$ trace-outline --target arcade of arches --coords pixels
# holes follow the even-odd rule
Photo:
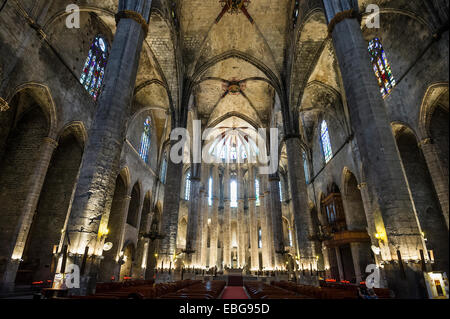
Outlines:
[[[90,294],[98,282],[150,279],[162,282],[240,273],[255,280],[289,280],[316,286],[322,280],[357,283],[367,280],[366,266],[375,264],[380,272],[379,286],[391,289],[399,297],[422,298],[442,293],[449,267],[448,98],[448,1],[382,0],[379,29],[369,27],[374,15],[365,12],[370,0],[268,0],[246,1],[242,10],[223,7],[225,1],[183,0],[78,1],[80,28],[67,28],[69,1],[6,1],[0,9],[0,282],[2,294],[39,281],[59,287],[69,264],[80,266],[81,286],[75,294]],[[190,143],[178,153],[178,140],[170,141],[174,128],[186,129],[192,141],[204,134],[203,152],[213,163],[195,161],[195,151]],[[183,157],[182,163],[173,160],[175,152]],[[269,165],[261,159],[270,154]]]

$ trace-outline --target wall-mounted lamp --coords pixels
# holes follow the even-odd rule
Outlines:
[[[381,242],[384,243],[385,239],[385,235],[381,233],[376,233],[375,236],[376,239]]]

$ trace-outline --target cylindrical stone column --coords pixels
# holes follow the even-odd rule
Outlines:
[[[312,220],[309,212],[307,188],[304,168],[301,155],[303,151],[301,146],[301,142],[299,136],[292,136],[286,139],[286,147],[288,158],[288,177],[292,194],[296,194],[292,198],[292,204],[295,227],[297,247],[297,254],[300,258],[300,262],[307,264],[311,263],[315,264],[316,260],[314,252],[314,245],[310,238],[312,227]]]
[[[188,221],[186,240],[186,246],[185,253],[187,256],[186,264],[191,267],[193,254],[196,252],[197,244],[197,234],[199,227],[199,213],[201,206],[200,190],[201,186],[201,178],[200,165],[197,165],[191,169],[192,173],[191,178],[191,188],[189,208]]]
[[[31,184],[28,195],[21,211],[20,224],[15,240],[1,248],[1,255],[9,257],[4,269],[0,269],[0,290],[5,291],[11,290],[14,286],[14,282],[21,258],[22,258],[27,240],[41,192],[50,163],[54,152],[58,145],[58,143],[53,137],[45,137],[40,148],[40,157],[35,169],[33,178],[31,178]]]
[[[213,167],[213,199],[212,216],[210,230],[211,230],[210,245],[210,260],[209,265],[211,269],[217,266],[218,254],[218,234],[219,236],[218,230],[219,218],[218,214],[220,201],[220,187],[219,172],[219,168],[216,164]]]
[[[274,256],[275,268],[281,268],[284,266],[283,253],[285,249],[282,222],[282,214],[281,207],[280,190],[279,186],[280,180],[278,173],[269,177],[270,200],[272,208],[271,213],[271,223],[273,238]]]
[[[427,256],[427,250],[418,221],[417,215],[411,198],[398,149],[392,131],[385,104],[379,91],[379,87],[372,69],[367,51],[368,45],[363,36],[359,22],[356,18],[358,11],[357,2],[346,0],[335,1],[329,0],[324,0],[325,11],[329,22],[329,31],[332,36],[346,94],[351,122],[360,151],[363,173],[365,177],[370,195],[372,209],[381,211],[385,229],[379,236],[386,244],[388,260],[397,260],[400,253],[403,260],[420,259],[420,249]],[[409,263],[405,269],[408,280],[401,280],[399,275],[400,267],[393,265],[385,266],[385,270],[391,284],[398,296],[420,297],[424,288],[417,288],[422,285],[416,278],[421,271],[420,267]]]
[[[238,241],[238,262],[239,268],[243,268],[246,265],[245,254],[246,245],[245,240],[245,230],[246,230],[245,226],[244,211],[244,184],[242,168],[239,164],[238,166],[237,177],[237,197],[238,202],[237,213],[238,225],[237,223]]]
[[[119,1],[118,23],[106,70],[103,91],[99,98],[98,106],[89,135],[89,139],[85,149],[80,171],[80,175],[68,224],[68,233],[71,238],[70,253],[77,253],[84,251],[86,246],[92,247],[89,253],[93,253],[97,244],[97,234],[99,230],[100,222],[91,222],[100,219],[106,223],[108,219],[114,191],[115,179],[119,173],[120,165],[120,156],[125,138],[126,128],[126,122],[131,106],[143,42],[147,32],[152,0],[135,1]],[[85,294],[94,290],[96,277],[96,264],[92,266],[81,281],[81,289],[73,293]]]
[[[262,225],[263,237],[263,264],[266,269],[272,269],[274,268],[272,260],[273,253],[274,251],[272,234],[271,233],[271,203],[270,192],[268,186],[268,180],[266,175],[262,176],[261,174],[261,185],[263,193],[261,197],[263,202],[260,211],[261,212],[260,216]]]
[[[209,193],[209,186],[211,174],[211,166],[206,164],[205,165],[202,172],[204,183],[204,191],[202,201],[202,222],[201,226],[202,232],[201,245],[200,264],[202,267],[206,267],[208,263],[207,257],[208,251],[207,242],[208,244],[208,222],[210,214],[210,209],[208,201]]]
[[[224,219],[223,232],[224,234],[223,245],[224,267],[228,268],[232,268],[231,251],[232,246],[231,237],[231,208],[230,203],[231,205],[230,196],[230,169],[229,165],[226,165],[225,172],[223,180],[224,188]]]
[[[251,271],[259,271],[259,261],[258,238],[258,222],[256,212],[256,205],[255,180],[254,167],[250,165],[249,167],[248,180],[248,184],[249,194],[248,198],[249,204],[249,233],[250,237],[251,257]]]
[[[164,195],[164,202],[161,226],[161,232],[165,237],[160,241],[158,265],[163,264],[165,268],[169,268],[171,262],[173,265],[173,259],[176,253],[176,243],[178,231],[179,207],[180,202],[182,185],[181,181],[183,169],[183,163],[176,164],[169,159]]]

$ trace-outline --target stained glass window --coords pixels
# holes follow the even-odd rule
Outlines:
[[[148,163],[149,157],[149,153],[151,142],[151,120],[148,116],[144,123],[144,130],[141,137],[141,140],[139,152],[140,157],[146,162],[144,163]]]
[[[230,206],[234,208],[236,208],[238,207],[237,194],[237,182],[234,180],[233,180],[230,185],[230,199],[231,201]]]
[[[260,205],[260,190],[259,181],[257,178],[255,181],[255,192],[256,202],[256,206],[259,207]]]
[[[332,159],[333,155],[328,127],[326,121],[323,121],[321,127],[321,138],[322,148],[324,155],[326,163],[327,163]]]
[[[185,181],[185,200],[188,201],[190,200],[191,182],[191,172],[187,173]]]
[[[161,181],[164,185],[165,183],[167,171],[167,164],[168,166],[167,159],[167,154],[165,153],[163,157],[163,161],[161,167],[161,177],[160,175]]]
[[[213,187],[213,183],[212,176],[209,180],[208,191],[208,202],[209,206],[212,206],[212,197]]]
[[[377,78],[381,93],[384,99],[389,95],[396,84],[395,78],[394,78],[391,67],[387,59],[387,57],[379,38],[375,38],[369,42],[369,48],[368,48],[372,63],[374,72]]]
[[[236,147],[232,146],[234,147],[231,147],[231,149],[230,156],[231,160],[237,160],[237,152]]]
[[[280,200],[282,203],[283,199],[283,193],[282,184],[280,180],[279,184],[279,188]]]
[[[258,241],[258,248],[262,248],[263,244],[262,246],[262,230],[263,229],[259,228],[258,233],[259,240]]]
[[[305,178],[307,185],[309,182],[309,171],[308,158],[306,152],[303,151],[303,158],[304,168]]]
[[[293,14],[293,27],[295,28],[297,24],[299,14],[300,6],[300,0],[296,0],[295,3]]]
[[[80,78],[80,82],[94,99],[97,100],[101,90],[105,72],[108,56],[108,46],[106,41],[102,36],[97,36],[93,41]]]

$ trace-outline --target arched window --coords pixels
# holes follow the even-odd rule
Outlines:
[[[162,183],[165,184],[167,172],[167,164],[168,166],[167,159],[167,155],[168,154],[164,153],[163,160],[161,166],[160,178]]]
[[[321,125],[321,141],[323,153],[325,158],[325,162],[327,163],[332,159],[333,155],[332,149],[331,146],[329,131],[328,126],[326,121],[324,120]]]
[[[258,233],[258,238],[259,236],[258,243],[258,248],[262,249],[261,248],[263,247],[262,242],[262,230],[263,229],[259,228]]]
[[[234,179],[230,184],[230,201],[231,199],[230,207],[236,208],[238,207],[237,190],[237,183]]]
[[[388,96],[391,92],[396,83],[395,79],[392,72],[391,67],[387,59],[387,57],[379,38],[375,38],[370,41],[368,49],[369,51],[374,72],[377,78],[381,93],[384,98]]]
[[[308,157],[305,151],[302,152],[304,168],[305,178],[307,185],[309,182],[309,170]]]
[[[231,147],[231,149],[230,156],[231,160],[237,160],[238,155],[237,154],[237,150],[235,146]]]
[[[293,27],[295,28],[297,24],[299,13],[300,4],[300,0],[296,0],[295,3],[293,14]]]
[[[289,226],[288,233],[289,243],[289,247],[293,247],[293,243],[292,232],[291,228]]]
[[[213,180],[211,176],[209,180],[208,191],[208,202],[209,206],[212,206],[213,186]]]
[[[259,181],[257,178],[255,181],[255,190],[256,206],[259,207],[260,205],[260,188]]]
[[[139,154],[142,159],[143,159],[145,163],[148,163],[149,157],[149,151],[151,143],[151,121],[150,117],[147,117],[144,123],[144,130],[142,134],[141,139]]]
[[[191,174],[189,171],[186,175],[185,182],[185,200],[188,201],[190,200],[191,182]]]
[[[100,93],[105,73],[106,66],[108,57],[108,46],[106,41],[102,36],[97,36],[93,41],[80,78],[80,82],[94,99],[96,101]]]
[[[280,200],[282,203],[284,199],[283,198],[283,192],[282,183],[283,182],[279,181],[279,188]]]

